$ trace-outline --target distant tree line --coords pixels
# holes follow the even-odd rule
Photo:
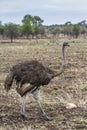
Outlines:
[[[26,39],[33,38],[31,39],[36,38],[46,38],[48,34],[52,34],[53,36],[57,36],[61,34],[66,35],[72,37],[79,38],[77,37],[81,34],[82,35],[87,34],[87,27],[86,20],[84,20],[76,24],[73,24],[69,21],[67,22],[63,25],[53,25],[47,26],[43,25],[44,20],[42,19],[38,16],[33,16],[28,14],[24,16],[22,20],[22,25],[18,25],[13,23],[7,23],[3,25],[2,24],[1,20],[0,23],[0,34],[4,39],[4,37],[9,38],[13,43],[13,39],[18,38],[28,38]]]
[[[79,35],[82,35],[87,34],[87,25],[85,20],[76,24],[73,24],[69,21],[64,24],[65,25],[53,25],[49,27],[50,30],[52,34],[57,35],[62,34],[73,37],[78,38]],[[84,23],[84,21],[85,21],[85,22]]]

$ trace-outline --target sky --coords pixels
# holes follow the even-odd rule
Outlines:
[[[59,24],[63,24],[69,21],[73,22],[71,23],[76,23],[80,22],[84,20],[87,20],[87,0],[0,0],[0,21],[2,21],[2,24],[11,22],[14,23],[18,24],[22,24],[22,22],[21,22],[23,18],[26,14],[29,14],[33,16],[38,16],[45,21],[42,23],[45,25]]]

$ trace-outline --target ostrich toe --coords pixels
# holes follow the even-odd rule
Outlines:
[[[53,118],[46,115],[43,116],[44,120],[48,121],[52,121],[53,119]]]
[[[22,115],[21,113],[21,115],[23,119],[32,120],[34,118],[32,116]]]

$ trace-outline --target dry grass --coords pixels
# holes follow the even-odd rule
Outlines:
[[[83,38],[75,39],[65,39],[59,38],[56,45],[56,43],[50,43],[50,41],[45,39],[46,40],[37,40],[39,41],[31,40],[32,41],[24,40],[17,40],[13,43],[12,44],[5,41],[0,42],[0,89],[0,130],[13,130],[11,129],[20,130],[78,130],[78,129],[82,130],[86,130],[87,128],[87,39],[81,39]],[[52,81],[49,85],[42,88],[41,87],[40,94],[40,99],[45,110],[48,114],[49,115],[54,117],[54,121],[48,122],[44,121],[39,115],[38,108],[31,94],[27,96],[26,106],[26,110],[28,114],[32,115],[36,118],[35,119],[30,121],[22,119],[20,116],[20,96],[16,93],[15,88],[15,83],[13,86],[10,92],[6,93],[4,89],[4,81],[7,74],[11,66],[17,63],[22,61],[35,59],[41,62],[46,66],[48,66],[51,68],[56,69],[60,67],[62,63],[61,50],[62,43],[64,40],[68,41],[70,43],[70,47],[66,49],[67,61],[67,67],[63,75],[52,80]],[[67,103],[73,103],[77,106],[76,108],[68,109],[66,107]]]

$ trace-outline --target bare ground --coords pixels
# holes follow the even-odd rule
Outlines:
[[[70,48],[67,48],[66,52],[67,60],[67,66],[65,72],[59,77],[57,77],[51,81],[51,83],[47,86],[42,87],[40,90],[40,100],[45,111],[48,115],[49,116],[53,117],[53,121],[46,121],[40,116],[38,108],[36,103],[33,98],[31,94],[27,95],[26,104],[26,111],[28,115],[31,115],[35,118],[32,120],[27,120],[23,119],[20,115],[20,104],[21,106],[20,98],[15,89],[15,82],[13,85],[11,90],[10,90],[8,94],[4,89],[4,81],[7,74],[9,70],[12,65],[25,60],[30,60],[34,59],[38,60],[44,64],[44,65],[54,69],[58,69],[60,68],[62,63],[61,54],[61,45],[64,40],[60,39],[59,40],[57,44],[53,43],[51,43],[47,40],[38,40],[38,42],[34,41],[17,41],[14,43],[6,43],[6,41],[0,44],[0,89],[0,130],[13,130],[11,129],[18,130],[87,130],[87,39],[84,39],[80,38],[78,39],[74,39],[68,40],[70,44]],[[69,104],[72,103],[77,106],[69,109],[66,104]]]

